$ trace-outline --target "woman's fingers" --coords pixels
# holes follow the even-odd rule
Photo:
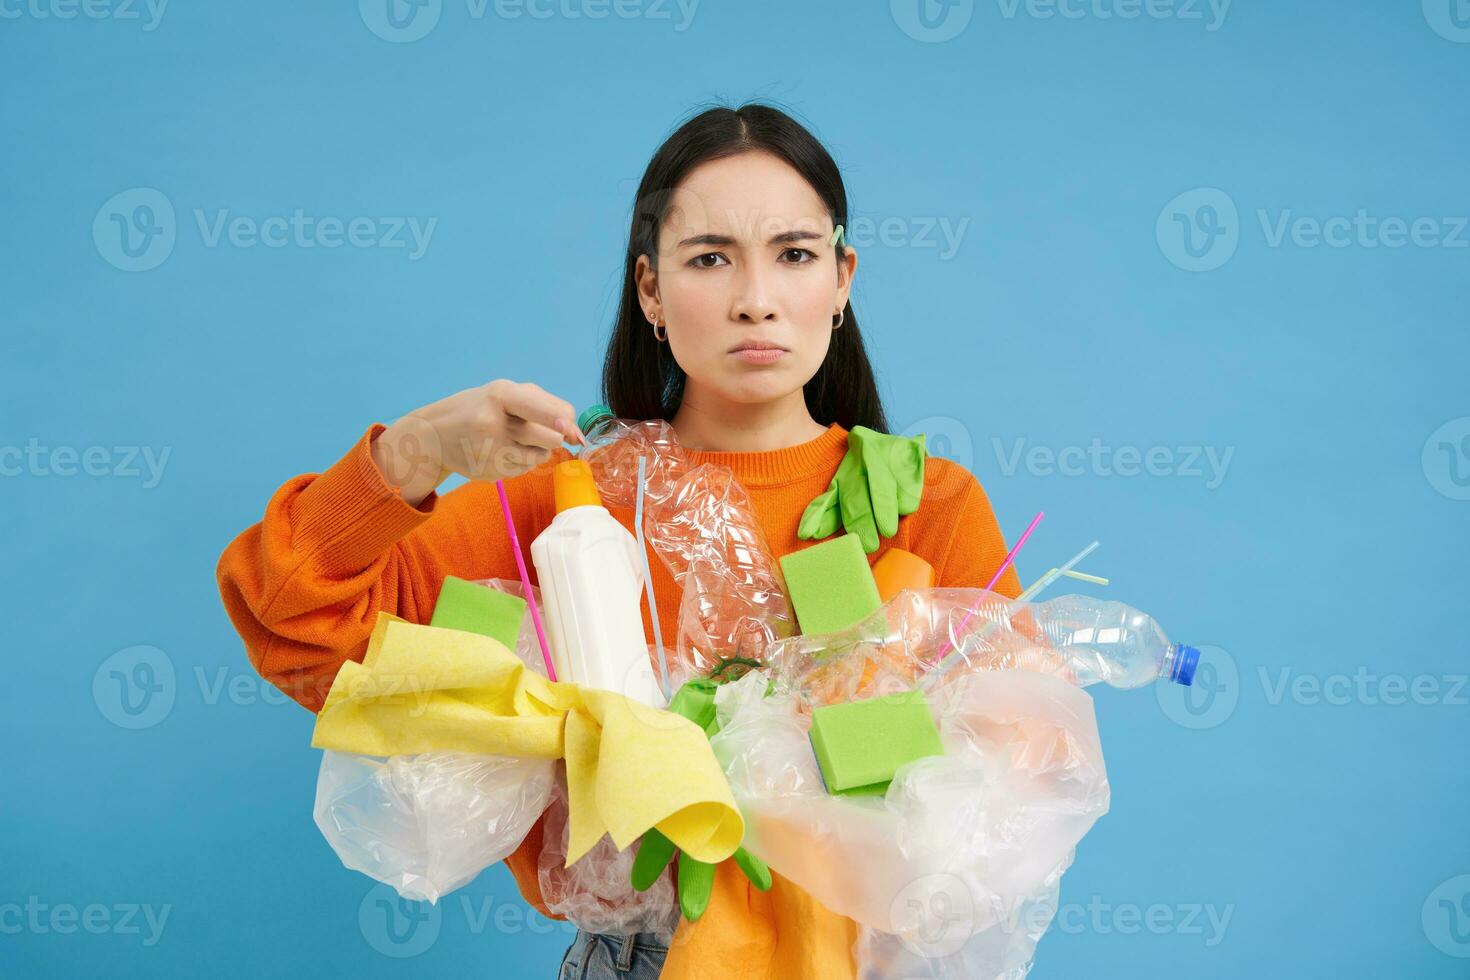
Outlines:
[[[577,438],[574,409],[568,402],[548,393],[532,382],[508,385],[500,395],[502,407],[510,418],[513,438],[526,445],[540,445],[555,449],[564,441]]]

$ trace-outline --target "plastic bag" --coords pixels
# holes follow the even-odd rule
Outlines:
[[[586,932],[622,935],[649,932],[672,936],[680,915],[671,864],[648,890],[639,893],[631,885],[630,874],[637,851],[636,845],[620,851],[607,834],[588,852],[571,866],[565,865],[568,835],[568,803],[563,766],[558,765],[544,826],[542,850],[538,860],[538,878],[543,900],[550,911],[563,916]]]
[[[554,768],[553,761],[444,752],[385,759],[326,751],[320,765],[314,812],[316,824],[344,865],[394,887],[403,898],[436,902],[515,850],[550,800]],[[533,622],[526,616],[513,652],[533,672],[546,676]],[[523,598],[520,582],[495,579],[478,583]]]
[[[326,750],[320,767],[314,813],[316,824],[345,866],[393,887],[404,898],[435,902],[442,896],[466,884],[487,867],[515,851],[548,803],[553,782],[554,762],[547,760],[442,752],[380,759]]]
[[[999,977],[1016,964],[1028,963],[1040,930],[1015,929],[1015,916],[1044,908],[1078,841],[1108,806],[1108,788],[1091,698],[1061,677],[1024,670],[1003,669],[957,674],[930,698],[946,753],[901,767],[884,797],[832,797],[825,792],[808,740],[810,693],[787,687],[763,698],[767,680],[755,673],[720,689],[716,704],[725,727],[711,740],[747,822],[746,848],[831,910],[854,919],[868,930],[857,946],[865,976],[934,976]],[[915,956],[928,964],[917,972],[886,972],[894,962],[910,970]]]

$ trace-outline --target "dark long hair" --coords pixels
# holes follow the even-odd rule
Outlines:
[[[834,224],[848,225],[846,189],[831,155],[809,131],[784,112],[765,104],[751,103],[736,109],[718,106],[699,113],[680,126],[655,152],[640,182],[631,219],[621,300],[603,365],[603,399],[618,418],[672,420],[682,398],[686,380],[667,343],[658,343],[639,303],[635,277],[638,256],[647,255],[657,271],[657,239],[677,187],[696,165],[753,150],[767,151],[786,161],[808,182],[824,202]],[[886,417],[850,300],[841,327],[833,332],[829,350],[819,370],[804,387],[805,403],[814,420],[824,425],[835,422],[847,429],[859,424],[881,432],[888,432]],[[838,245],[837,256],[841,262],[845,246]]]

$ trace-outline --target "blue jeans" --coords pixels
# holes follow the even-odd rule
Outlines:
[[[588,933],[580,930],[564,955],[557,980],[655,980],[660,975],[668,950],[669,937],[649,932],[626,936]]]

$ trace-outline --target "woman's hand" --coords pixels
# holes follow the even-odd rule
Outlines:
[[[389,484],[399,488],[404,501],[416,506],[453,472],[471,479],[492,481],[519,475],[544,462],[565,440],[584,440],[577,426],[572,405],[532,384],[501,380],[460,392],[412,412],[394,422],[373,443],[373,460]]]

